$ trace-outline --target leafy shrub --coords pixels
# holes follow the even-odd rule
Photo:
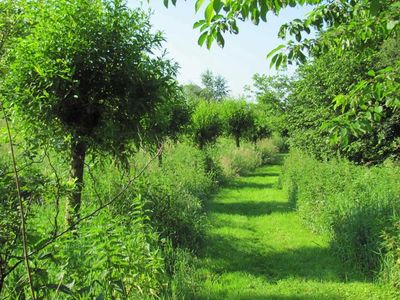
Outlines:
[[[285,161],[283,177],[283,184],[288,193],[289,200],[296,206],[300,214],[310,227],[318,232],[324,231],[330,233],[333,250],[345,261],[352,263],[369,275],[378,272],[382,257],[381,253],[385,251],[382,246],[382,233],[391,223],[391,219],[393,215],[400,212],[400,169],[391,165],[370,168],[354,165],[346,161],[336,160],[321,162],[299,152],[292,152]]]
[[[114,216],[107,211],[103,211],[100,215],[80,225],[79,237],[68,234],[55,242],[33,260],[33,278],[38,298],[54,298],[56,294],[65,299],[90,299],[97,298],[108,299],[123,298],[127,299],[142,298],[142,299],[159,297],[164,291],[168,281],[165,271],[165,262],[159,244],[159,238],[148,223],[140,203],[134,199],[129,200],[132,205],[129,216]],[[10,294],[11,298],[16,298],[21,291],[18,283],[24,280],[24,270],[21,265],[8,279],[7,284],[12,292]]]

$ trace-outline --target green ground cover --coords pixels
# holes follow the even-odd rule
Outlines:
[[[195,291],[194,299],[396,299],[389,287],[372,282],[343,264],[330,252],[328,236],[314,234],[305,227],[297,212],[292,209],[283,190],[277,188],[281,165],[273,165],[259,168],[248,176],[240,177],[222,189],[207,205],[210,224],[205,245],[200,256],[195,276],[200,282]]]

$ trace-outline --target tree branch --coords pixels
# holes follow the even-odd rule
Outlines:
[[[28,249],[26,231],[26,224],[24,208],[20,187],[20,182],[18,174],[17,167],[11,133],[10,129],[7,115],[1,101],[0,104],[0,108],[2,109],[6,125],[11,153],[16,185],[17,192],[19,205],[19,209],[21,221],[21,226],[22,238],[24,257],[24,261],[26,266],[26,270],[28,277],[31,295],[33,300],[36,300],[35,296],[32,278],[31,272],[29,264]]]

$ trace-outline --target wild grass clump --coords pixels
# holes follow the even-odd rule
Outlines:
[[[279,144],[276,143],[278,142],[272,139],[263,139],[259,141],[258,141],[255,147],[256,151],[260,153],[262,163],[264,164],[273,163],[275,162],[279,148]]]
[[[262,161],[260,152],[257,152],[251,144],[243,142],[239,149],[232,141],[224,139],[220,139],[213,149],[210,149],[209,154],[212,158],[214,162],[218,164],[222,173],[221,177],[224,181],[228,181],[237,176],[246,174],[253,170],[257,167],[261,165]]]
[[[382,235],[383,241],[382,245],[385,253],[382,262],[380,277],[385,282],[390,282],[396,289],[400,290],[400,221],[398,218],[394,218],[392,224],[387,228],[385,230]]]
[[[392,165],[370,167],[357,166],[343,160],[334,160],[326,162],[320,162],[300,152],[292,152],[285,161],[283,172],[283,185],[288,193],[289,201],[296,206],[301,216],[314,231],[321,232],[328,232],[331,236],[331,244],[333,249],[343,260],[352,264],[368,275],[376,275],[381,268],[381,263],[386,253],[390,252],[387,246],[388,239],[383,238],[384,233],[393,223],[393,219],[400,214],[400,169]],[[386,240],[386,247],[383,245]]]
[[[197,249],[203,237],[203,231],[206,223],[202,203],[206,196],[210,194],[214,186],[211,177],[206,171],[205,160],[203,152],[189,145],[179,143],[175,145],[168,144],[163,154],[163,160],[161,166],[156,160],[140,179],[136,185],[134,193],[141,196],[149,215],[152,224],[162,237],[170,239],[173,245],[186,248],[192,251]]]

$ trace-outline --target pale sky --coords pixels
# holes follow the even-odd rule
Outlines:
[[[222,50],[215,42],[209,51],[205,46],[199,47],[197,43],[199,35],[198,29],[193,29],[193,23],[201,18],[202,10],[195,14],[194,1],[178,0],[175,8],[171,3],[169,9],[165,8],[161,0],[152,0],[143,4],[144,9],[150,8],[155,12],[151,18],[154,29],[163,31],[167,41],[164,45],[170,57],[180,65],[178,80],[182,83],[193,83],[201,85],[200,74],[209,68],[215,74],[221,75],[227,79],[232,95],[237,96],[241,94],[245,85],[251,84],[251,79],[254,73],[275,74],[275,70],[269,70],[269,62],[266,58],[267,53],[283,42],[276,38],[280,25],[296,18],[301,18],[312,9],[308,7],[287,8],[277,17],[271,14],[267,23],[260,22],[257,27],[250,22],[239,22],[239,35],[225,35],[225,46]],[[129,6],[137,6],[140,1],[128,0]],[[293,73],[293,68],[288,71]]]

